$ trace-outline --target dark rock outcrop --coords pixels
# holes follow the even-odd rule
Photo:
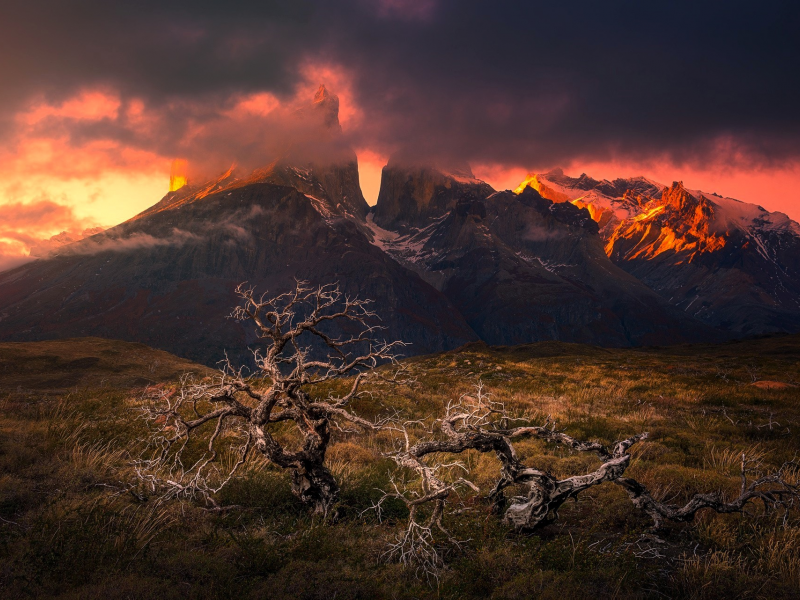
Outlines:
[[[481,199],[494,192],[491,186],[475,178],[467,165],[445,168],[434,166],[409,165],[403,158],[393,158],[383,170],[380,192],[374,211],[374,222],[384,228],[394,230],[410,227],[423,227],[429,224],[431,220],[442,216],[454,208],[459,201]]]

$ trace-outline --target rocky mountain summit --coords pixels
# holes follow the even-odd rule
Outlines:
[[[559,171],[529,177],[516,191],[497,191],[475,177],[467,165],[411,160],[408,153],[393,157],[384,169],[378,204],[369,208],[361,192],[355,152],[347,146],[338,121],[338,99],[321,87],[312,104],[296,113],[317,135],[255,170],[234,166],[216,177],[196,182],[174,174],[169,193],[152,207],[123,224],[53,250],[49,256],[0,274],[0,340],[33,340],[88,335],[137,341],[212,365],[227,352],[240,355],[255,338],[237,323],[225,318],[237,300],[233,289],[243,281],[273,295],[294,288],[296,278],[316,283],[338,282],[345,295],[373,298],[385,338],[407,341],[406,355],[443,351],[478,339],[498,346],[554,339],[610,346],[660,345],[726,339],[734,335],[799,330],[800,227],[787,217],[732,200],[686,190],[680,183],[667,187],[643,178],[600,181],[584,175],[573,180]]]
[[[246,173],[234,166],[215,179],[184,185],[127,222],[58,250],[54,255],[0,274],[0,338],[8,340],[31,340],[90,335],[142,342],[209,364],[244,351],[253,334],[226,318],[237,301],[233,289],[244,280],[263,292],[278,293],[294,288],[296,278],[315,283],[338,282],[345,295],[373,298],[387,337],[408,341],[408,353],[421,354],[453,348],[479,338],[445,296],[369,242],[363,226],[368,207],[361,193],[355,154],[341,143],[338,119],[332,119],[339,101],[322,89],[303,117],[319,122],[318,151],[310,160],[293,149],[265,167]]]
[[[759,206],[696,190],[688,190],[680,181],[667,186],[642,178],[599,181],[585,175],[572,179],[558,170],[528,177],[521,187],[535,189],[545,197],[587,208],[598,223],[605,245],[605,251],[615,264],[636,277],[676,307],[709,324],[741,335],[800,330],[800,225],[783,213],[767,211]]]
[[[415,164],[409,159],[401,157],[392,157],[383,170],[378,200],[373,212],[373,220],[377,225],[392,230],[413,227],[424,227],[430,224],[431,220],[438,218],[453,210],[458,202],[485,198],[494,192],[491,186],[480,180],[476,179],[468,165],[458,165],[438,166],[434,164]]]
[[[604,252],[597,224],[586,209],[567,203],[554,203],[529,187],[518,194],[492,191],[481,181],[466,182],[447,173],[430,169],[416,172],[427,181],[437,181],[426,198],[447,198],[446,191],[460,188],[467,192],[450,206],[425,203],[430,215],[422,227],[417,209],[398,213],[385,228],[377,222],[384,201],[393,206],[403,205],[391,191],[402,197],[411,185],[419,185],[412,175],[404,175],[409,185],[401,187],[393,186],[397,171],[390,172],[390,185],[382,189],[376,207],[366,220],[375,244],[448,297],[480,337],[491,344],[512,344],[548,339],[616,346],[675,343],[697,339],[700,334],[719,336],[674,308],[632,276],[615,266]]]

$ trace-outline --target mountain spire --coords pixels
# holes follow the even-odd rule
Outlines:
[[[338,117],[339,109],[339,97],[330,93],[322,83],[315,94],[313,104],[316,111],[322,115],[323,123],[326,127],[339,129],[340,125]]]

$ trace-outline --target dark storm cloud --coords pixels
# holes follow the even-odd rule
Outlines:
[[[105,136],[158,152],[171,153],[169,140],[180,138],[186,125],[181,105],[190,106],[194,122],[214,121],[234,94],[268,90],[285,99],[292,94],[303,64],[312,61],[340,66],[352,74],[354,102],[364,113],[358,127],[349,132],[356,144],[389,151],[400,146],[476,161],[515,164],[554,163],[575,158],[604,160],[613,156],[640,159],[666,155],[675,162],[731,161],[735,158],[764,164],[796,159],[800,151],[800,8],[796,2],[665,2],[617,1],[509,2],[466,0],[400,0],[333,2],[66,2],[50,0],[5,7],[0,25],[0,126],[10,127],[13,115],[38,94],[54,103],[89,86],[111,86],[125,99],[142,98],[151,109],[169,115],[158,135],[136,136],[120,122],[69,127],[76,141]]]

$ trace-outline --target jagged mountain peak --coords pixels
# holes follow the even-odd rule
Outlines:
[[[335,217],[339,218],[352,217],[363,220],[369,209],[360,190],[356,158],[353,154],[352,161],[320,165],[312,163],[296,165],[285,159],[277,160],[263,167],[248,171],[234,165],[217,177],[199,184],[191,183],[174,192],[170,192],[158,203],[134,217],[132,222],[155,213],[174,209],[201,201],[215,194],[228,193],[255,184],[268,183],[295,188],[308,197],[318,211],[323,212],[326,218]]]
[[[338,283],[345,294],[374,300],[381,310],[380,317],[388,338],[410,341],[413,353],[441,351],[478,339],[447,298],[369,243],[356,218],[332,218],[319,198],[302,193],[293,187],[264,181],[212,192],[200,202],[183,203],[174,210],[154,211],[113,228],[53,258],[33,262],[0,275],[0,335],[7,339],[40,339],[94,335],[144,342],[213,365],[230,351],[247,360],[247,344],[256,342],[250,331],[225,317],[238,302],[233,290],[242,280],[271,295],[292,289],[296,278],[319,283]]]
[[[382,227],[394,230],[398,228],[423,227],[432,219],[439,218],[453,209],[459,200],[468,199],[472,200],[485,198],[495,191],[491,186],[475,177],[469,165],[463,162],[434,159],[429,160],[416,158],[407,152],[399,152],[392,156],[383,171],[380,191],[374,211],[374,222]]]
[[[339,100],[338,96],[329,92],[323,83],[321,84],[315,94],[312,107],[322,116],[322,123],[327,127],[335,129],[340,129],[340,125],[338,117],[339,113]]]
[[[682,181],[675,181],[671,186],[667,187],[662,190],[661,198],[651,200],[651,202],[682,213],[687,210],[694,209],[698,207],[702,207],[709,210],[713,214],[712,204],[701,194],[694,194],[687,190]]]
[[[421,171],[432,171],[454,179],[466,179],[472,182],[484,183],[475,177],[471,167],[467,161],[448,157],[428,157],[423,154],[406,150],[399,150],[390,156],[387,166],[394,169],[406,171],[411,174],[415,174]]]
[[[343,138],[338,120],[339,98],[320,84],[312,102],[295,111],[291,118],[299,119],[302,142],[291,140],[286,143],[282,153],[263,166],[245,168],[234,163],[225,171],[212,177],[190,180],[186,177],[187,161],[179,159],[173,161],[170,178],[170,191],[156,204],[133,218],[135,220],[151,214],[200,201],[215,193],[226,192],[257,183],[271,183],[294,187],[314,200],[327,215],[365,217],[369,209],[360,188],[356,155]]]
[[[331,95],[324,84],[320,84],[314,97],[314,102],[317,103],[323,102],[331,97]],[[338,96],[336,99],[338,100]]]
[[[636,176],[628,178],[604,179],[597,179],[585,173],[577,177],[567,176],[562,168],[557,168],[545,173],[530,173],[517,189],[517,193],[527,186],[536,188],[547,197],[557,202],[572,201],[577,199],[589,192],[595,192],[610,199],[621,198],[628,190],[638,194],[646,194],[653,197],[658,197],[665,186],[643,176]]]
[[[606,250],[615,262],[661,293],[674,304],[710,324],[732,330],[741,334],[797,330],[800,326],[800,226],[782,213],[772,213],[757,205],[687,188],[683,181],[677,181],[663,189],[660,197],[642,198],[629,217],[620,221],[607,237]]]
[[[587,208],[599,226],[607,255],[618,265],[638,278],[673,304],[707,323],[740,333],[762,333],[776,331],[797,331],[800,327],[800,225],[782,213],[768,211],[757,205],[689,188],[680,179],[667,186],[644,177],[597,180],[585,174],[573,178],[558,169],[542,174],[530,174],[519,189],[530,186],[547,199]]]
[[[385,228],[371,214],[366,223],[373,233],[373,243],[448,296],[477,333],[489,343],[508,344],[537,339],[557,339],[573,341],[597,340],[609,345],[639,344],[692,339],[693,329],[701,326],[682,316],[635,279],[613,265],[604,252],[597,227],[588,210],[569,203],[559,203],[543,197],[535,188],[527,187],[518,194],[508,191],[493,192],[482,198],[474,194],[475,188],[460,188],[450,180],[455,195],[451,206],[438,206],[442,212],[429,217],[420,225],[391,223]],[[401,176],[410,178],[409,186],[414,189],[424,188],[430,171],[421,170],[399,173],[388,169],[384,171],[384,181],[392,182]]]

